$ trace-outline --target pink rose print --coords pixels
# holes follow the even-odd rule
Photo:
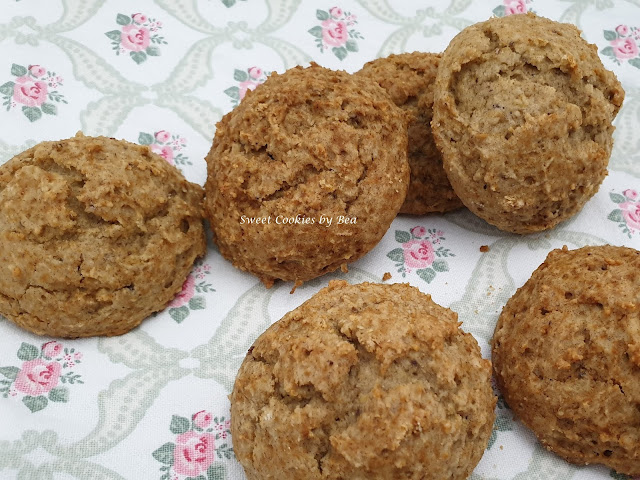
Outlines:
[[[615,30],[618,34],[619,36],[623,37],[628,35],[629,33],[629,27],[626,25],[618,25]]]
[[[448,263],[444,258],[456,256],[449,249],[439,245],[446,240],[442,230],[434,229],[427,229],[422,226],[415,226],[408,231],[396,230],[395,239],[402,246],[389,252],[386,256],[396,263],[397,270],[403,278],[414,270],[420,278],[429,283],[435,278],[438,272],[445,272],[449,270]]]
[[[156,140],[160,143],[166,143],[171,138],[171,134],[165,130],[161,130],[157,132],[156,132],[154,136]]]
[[[150,37],[149,30],[144,27],[140,27],[133,25],[128,25],[122,28],[121,43],[123,47],[131,51],[138,52],[146,49],[150,43]]]
[[[426,234],[426,230],[424,227],[420,226],[416,226],[410,230],[413,236],[418,238],[422,237]]]
[[[55,341],[51,341],[42,345],[41,349],[44,357],[49,358],[55,358],[59,356],[62,352],[63,347],[61,343]]]
[[[254,80],[259,80],[263,75],[263,70],[255,66],[248,69],[248,73],[250,77]]]
[[[604,30],[604,38],[609,42],[609,46],[603,48],[600,52],[601,54],[609,57],[612,61],[618,65],[622,65],[623,62],[627,62],[630,65],[640,69],[640,49],[636,40],[640,40],[640,31],[636,26],[619,25],[613,30]]]
[[[326,45],[331,46],[341,46],[346,43],[348,36],[347,28],[345,23],[341,21],[336,21],[332,19],[322,21],[322,37]]]
[[[60,377],[61,365],[56,362],[52,362],[48,363],[41,359],[36,359],[22,363],[22,367],[15,380],[15,388],[21,392],[31,396],[37,396],[48,392],[57,385]]]
[[[166,161],[172,165],[174,164],[173,159],[173,150],[170,146],[164,145],[165,146],[155,145],[151,145],[151,151],[163,157]]]
[[[157,33],[162,27],[162,23],[141,13],[135,13],[130,16],[122,14],[118,14],[116,18],[116,22],[121,28],[104,33],[111,41],[112,48],[117,55],[124,54],[128,54],[135,63],[140,64],[144,62],[151,56],[159,56],[161,52],[158,45],[167,43],[164,38]]]
[[[357,39],[363,39],[362,35],[352,27],[357,23],[356,16],[342,10],[341,8],[334,6],[327,11],[318,9],[316,12],[316,17],[321,23],[307,31],[315,38],[316,44],[322,53],[328,48],[340,60],[345,59],[349,52],[356,52],[359,50]]]
[[[37,78],[42,77],[46,74],[46,69],[43,67],[39,65],[31,65],[30,64],[29,69],[30,74]]]
[[[249,90],[253,90],[265,81],[269,73],[258,67],[254,66],[245,70],[237,69],[234,70],[234,78],[238,83],[237,85],[226,89],[224,93],[228,95],[231,99],[233,106],[237,106]]]
[[[528,12],[526,2],[525,0],[506,0],[504,1],[506,9],[506,15],[520,14]]]
[[[163,157],[166,161],[172,165],[192,165],[192,162],[181,152],[187,145],[187,140],[183,137],[177,134],[173,134],[166,130],[159,130],[153,134],[144,132],[139,132],[138,143],[142,145],[148,145],[151,151]]]
[[[189,275],[184,282],[182,289],[176,296],[168,306],[173,308],[180,307],[188,303],[189,300],[194,296],[195,290],[195,281],[192,275]]]
[[[629,199],[633,200],[637,200],[639,196],[639,194],[636,190],[630,189],[628,189],[623,192],[623,195]]]
[[[628,228],[634,231],[640,231],[640,203],[632,202],[625,202],[618,205],[621,210],[623,218],[625,219]]]
[[[136,13],[132,15],[132,21],[138,24],[144,24],[148,20],[147,16],[140,13]]]
[[[412,240],[403,244],[402,247],[404,251],[404,262],[407,267],[412,268],[423,268],[431,265],[435,257],[433,247],[430,241],[423,240]]]
[[[193,424],[201,429],[205,429],[209,427],[212,421],[212,414],[204,410],[203,410],[194,414],[192,418]]]
[[[206,471],[213,462],[215,458],[215,436],[209,433],[203,433],[199,434],[193,431],[189,431],[176,437],[176,444],[174,452],[174,470],[179,474],[194,477],[201,473]]]
[[[47,85],[44,81],[35,80],[26,76],[16,78],[16,82],[14,88],[13,99],[17,102],[30,107],[38,106],[42,105],[47,97]]]

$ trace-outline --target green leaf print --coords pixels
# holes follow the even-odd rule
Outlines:
[[[235,86],[224,90],[225,95],[226,94],[233,99],[238,100],[240,100],[240,93],[239,87]]]
[[[68,402],[69,396],[69,390],[65,387],[55,387],[49,392],[48,397],[50,401],[56,402],[60,402],[64,403]]]
[[[610,193],[610,198],[614,203],[619,204],[624,202],[627,200],[625,196],[617,193],[612,193],[614,192]]]
[[[53,104],[47,103],[43,103],[41,106],[42,112],[49,115],[57,115],[57,107]]]
[[[640,69],[640,58],[637,57],[629,60],[628,63],[636,68]]]
[[[616,32],[615,31],[605,30],[604,31],[604,37],[607,41],[611,41],[616,39],[618,36]]]
[[[316,18],[321,21],[323,21],[329,19],[330,16],[328,12],[323,10],[318,9],[317,11],[316,9]]]
[[[420,269],[416,271],[416,274],[421,278],[428,283],[430,283],[434,279],[436,275],[436,271],[434,269],[430,268],[426,268],[424,269]]]
[[[387,257],[391,259],[391,260],[395,262],[400,263],[404,262],[404,253],[402,248],[397,248],[387,253]]]
[[[155,46],[150,46],[145,49],[147,56],[160,56],[161,53],[159,48]]]
[[[23,106],[22,109],[23,114],[32,122],[33,122],[41,118],[42,114],[41,110],[39,108],[35,107],[31,107]]]
[[[116,22],[120,25],[124,26],[130,24],[132,20],[131,19],[129,16],[121,14],[118,14],[116,20]]]
[[[180,306],[182,307],[173,308],[169,309],[169,314],[173,319],[176,323],[180,323],[189,316],[190,310],[187,306]]]
[[[207,480],[226,480],[226,470],[224,465],[219,463],[214,463],[208,468],[207,473]]]
[[[113,31],[106,32],[105,35],[112,40],[118,42],[120,42],[122,34],[123,33],[119,30],[111,30]]]
[[[20,370],[18,367],[14,367],[13,366],[9,367],[0,367],[0,374],[1,374],[5,377],[11,380],[15,380]]]
[[[607,218],[615,222],[624,222],[624,218],[620,209],[615,209],[609,214]]]
[[[150,145],[154,143],[154,139],[153,135],[144,132],[140,132],[138,139],[138,143],[141,145]]]
[[[348,39],[345,45],[346,49],[350,52],[358,52],[358,46],[356,41],[350,39],[349,41]]]
[[[345,60],[343,59],[347,57],[348,53],[347,49],[343,47],[336,47],[332,48],[332,51],[336,57],[340,60]]]
[[[152,456],[158,461],[164,464],[169,465],[173,465],[174,461],[174,456],[175,444],[171,442],[167,442],[152,453]]]
[[[506,7],[503,5],[501,5],[493,9],[492,13],[496,16],[499,17],[504,17],[506,14]]]
[[[206,307],[206,301],[205,297],[201,296],[194,296],[189,300],[188,304],[190,309],[193,310],[198,310],[205,309]]]
[[[234,72],[234,80],[238,81],[239,82],[243,82],[248,80],[248,76],[247,72],[239,69],[235,69]]]
[[[395,230],[395,238],[397,242],[401,243],[405,243],[411,240],[411,234],[408,232],[399,230]]]
[[[4,95],[9,96],[13,95],[14,88],[15,84],[14,82],[9,81],[0,86],[0,93]]]
[[[170,431],[175,434],[182,434],[186,432],[190,429],[191,425],[191,421],[184,417],[173,415],[171,421],[170,427]]]
[[[133,51],[129,53],[131,57],[136,63],[136,64],[140,64],[147,60],[147,55],[145,52],[137,51]]]
[[[36,397],[30,396],[25,396],[22,401],[29,409],[33,413],[34,413],[43,409],[49,404],[47,398],[41,395]]]
[[[319,39],[322,39],[322,27],[318,26],[316,26],[308,30],[309,33],[315,37]]]
[[[603,48],[600,53],[603,55],[610,56],[615,58],[615,55],[613,47],[609,46],[608,46],[604,48]]]
[[[40,351],[38,348],[33,345],[23,342],[20,347],[17,353],[17,357],[23,361],[30,361],[38,358]]]
[[[27,74],[27,70],[28,69],[23,66],[16,64],[12,64],[11,70],[11,74],[17,77],[19,77],[23,76]]]
[[[437,272],[445,272],[449,271],[449,268],[447,262],[443,260],[435,260],[432,264],[432,268]]]

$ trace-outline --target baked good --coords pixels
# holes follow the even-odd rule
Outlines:
[[[570,462],[580,464],[599,463],[631,476],[640,475],[640,252],[631,248],[610,246],[594,246],[569,251],[565,248],[552,251],[544,262],[506,304],[499,318],[492,343],[494,369],[498,385],[509,405],[526,426],[532,429],[544,446]]]
[[[399,213],[421,215],[436,212],[445,212],[458,208],[463,205],[453,190],[442,165],[442,157],[434,142],[430,124],[433,116],[433,87],[441,55],[433,53],[414,52],[412,53],[394,54],[368,62],[355,74],[375,81],[387,91],[396,105],[404,110],[409,118],[408,129],[408,160],[410,168],[410,182],[407,195]]]
[[[146,147],[105,137],[89,137],[79,134],[70,139],[43,142],[17,155],[0,167],[0,313],[18,325],[36,334],[71,338],[125,333],[152,313],[162,309],[180,291],[196,257],[203,255],[206,247],[202,221],[202,188],[186,181],[179,171]]]
[[[366,283],[350,285],[343,281],[331,281],[329,286],[267,329],[253,344],[239,370],[231,396],[231,430],[234,441],[234,453],[243,466],[248,480],[282,479],[293,480],[342,479],[358,480],[393,479],[466,479],[480,459],[487,445],[493,425],[495,400],[490,383],[490,362],[482,359],[476,339],[461,330],[455,313],[434,303],[429,296],[406,284],[387,285]]]
[[[300,283],[336,269],[358,259],[375,246],[387,230],[404,200],[409,178],[409,169],[406,159],[407,139],[405,118],[383,89],[373,82],[312,64],[309,68],[295,67],[280,75],[274,73],[261,85],[246,95],[241,103],[218,123],[212,148],[207,157],[206,210],[219,251],[237,267],[258,276],[269,287],[277,279]]]
[[[556,22],[530,13],[496,18],[464,28],[451,42],[443,54],[435,83],[434,115],[432,125],[435,140],[443,155],[444,168],[455,191],[466,206],[481,218],[503,230],[522,234],[548,229],[578,212],[589,198],[596,193],[605,176],[612,147],[613,119],[622,105],[624,91],[613,73],[605,69],[597,53],[597,48],[584,40],[575,26]]]

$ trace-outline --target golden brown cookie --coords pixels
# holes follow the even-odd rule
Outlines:
[[[331,281],[329,286],[267,329],[254,343],[239,370],[231,397],[231,428],[236,456],[243,466],[248,480],[284,479],[293,480],[345,479],[354,480],[397,479],[466,479],[480,459],[487,445],[493,425],[495,400],[490,383],[490,361],[482,359],[476,339],[461,330],[455,313],[434,303],[429,296],[406,284],[385,285],[368,283],[349,285],[343,281]]]
[[[206,210],[220,252],[237,267],[257,275],[268,287],[277,279],[300,283],[336,269],[356,260],[373,248],[385,233],[404,200],[409,178],[409,169],[406,159],[407,139],[405,118],[383,89],[373,82],[312,64],[309,68],[296,67],[280,75],[273,74],[218,123],[212,148],[207,157]]]
[[[631,476],[640,475],[640,252],[631,248],[608,246],[582,248],[570,251],[565,248],[552,251],[544,262],[506,304],[499,318],[493,340],[493,362],[498,385],[510,407],[537,436],[544,446],[573,463],[582,464],[599,463]]]
[[[458,208],[463,205],[453,190],[442,165],[442,157],[434,142],[430,124],[433,116],[433,88],[440,58],[439,54],[432,53],[412,52],[380,58],[367,63],[356,75],[363,76],[375,81],[389,93],[394,103],[405,111],[409,118],[408,131],[408,160],[411,172],[408,192],[399,213],[419,215],[436,212],[445,212]]]
[[[453,39],[443,54],[435,85],[435,99],[432,126],[436,142],[443,155],[444,168],[455,191],[466,206],[481,218],[503,230],[522,234],[548,229],[577,213],[588,199],[595,194],[606,174],[612,146],[613,120],[623,101],[624,91],[613,73],[605,69],[597,53],[597,48],[584,40],[575,26],[556,22],[530,14],[495,18],[467,27]]]
[[[203,255],[206,248],[202,222],[202,188],[186,181],[177,169],[145,147],[104,137],[87,137],[80,134],[67,140],[43,142],[16,156],[0,167],[0,313],[32,333],[72,338],[100,335],[117,335],[127,332],[152,313],[162,309],[182,287],[196,257]]]

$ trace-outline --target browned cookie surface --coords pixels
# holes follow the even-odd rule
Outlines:
[[[410,169],[406,160],[407,139],[405,118],[383,89],[373,82],[339,71],[332,71],[314,64],[309,68],[295,67],[280,75],[273,74],[218,123],[212,148],[207,157],[206,210],[220,252],[237,267],[257,275],[267,286],[277,279],[300,282],[314,278],[360,258],[377,244],[388,228],[405,198]]]
[[[376,82],[390,94],[395,104],[403,109],[409,117],[408,132],[408,158],[411,174],[408,192],[400,213],[419,215],[436,212],[445,212],[458,208],[463,205],[453,190],[442,165],[442,157],[435,144],[430,125],[433,114],[434,83],[441,55],[433,53],[413,52],[379,58],[367,63],[356,75],[367,77]]]
[[[493,359],[496,378],[508,404],[526,425],[531,428],[545,446],[571,462],[580,464],[601,463],[631,476],[640,475],[640,252],[626,247],[600,246],[571,250],[553,250],[544,262],[506,304],[498,321],[493,340]]]
[[[383,285],[366,283],[355,285],[334,281],[308,301],[279,320],[257,339],[239,370],[231,397],[231,428],[236,456],[243,466],[249,480],[283,479],[292,480],[337,479],[466,479],[480,459],[487,445],[493,425],[495,400],[490,383],[490,363],[482,358],[475,338],[461,330],[455,313],[434,303],[429,296],[406,284]]]
[[[454,189],[465,205],[481,218],[503,230],[518,233],[527,233],[548,229],[578,212],[589,198],[595,194],[606,174],[612,146],[613,120],[623,101],[624,91],[613,73],[605,69],[598,56],[596,46],[588,44],[575,26],[528,14],[494,18],[468,27],[454,38],[443,54],[435,85],[434,116],[432,126],[437,145],[442,152],[445,170]]]
[[[43,142],[16,156],[0,167],[0,313],[19,325],[35,333],[64,337],[79,337],[122,334],[139,324],[148,315],[163,308],[180,289],[196,257],[203,255],[206,247],[202,222],[202,188],[186,181],[179,171],[146,147],[109,138],[77,136],[71,139]]]

